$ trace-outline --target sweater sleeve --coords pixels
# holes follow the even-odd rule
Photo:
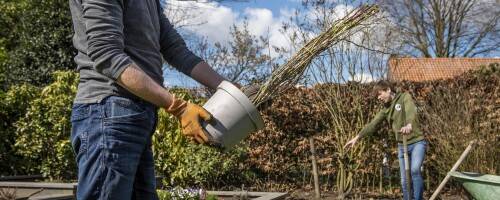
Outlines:
[[[179,71],[189,76],[193,68],[199,63],[203,61],[202,59],[194,54],[188,49],[184,40],[183,39],[174,28],[167,18],[163,12],[163,9],[160,9],[160,50],[164,59],[171,65]]]
[[[130,58],[124,51],[123,16],[123,2],[120,0],[82,0],[83,14],[83,18],[86,30],[87,40],[87,54],[94,63],[94,69],[98,72],[116,81],[126,67],[133,62]]]
[[[379,111],[371,121],[371,122],[366,125],[360,132],[358,135],[360,136],[360,138],[373,134],[378,128],[381,123],[386,117],[387,116],[386,111],[384,108],[383,110]]]

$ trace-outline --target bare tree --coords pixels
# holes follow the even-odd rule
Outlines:
[[[248,29],[248,23],[246,22],[241,26],[233,25],[230,29],[231,40],[227,44],[223,43],[213,43],[208,41],[206,37],[200,36],[190,31],[186,31],[187,27],[194,27],[202,25],[207,22],[203,19],[204,11],[213,7],[205,4],[213,2],[221,2],[221,0],[206,0],[202,1],[192,0],[161,0],[164,9],[164,13],[175,27],[180,31],[192,51],[201,57],[213,67],[217,71],[229,80],[235,82],[246,84],[252,82],[258,82],[264,79],[271,71],[271,59],[267,50],[269,42],[267,37],[258,37],[251,35]],[[176,78],[185,86],[196,84],[185,76],[175,74]],[[245,2],[248,0],[226,0],[226,2]],[[163,70],[171,70],[170,66],[165,65]]]
[[[201,21],[192,20],[200,16],[200,12],[197,12],[200,8],[198,4],[192,3],[180,3],[175,1],[167,0],[162,0],[163,7],[164,13],[170,21],[176,28],[180,28],[190,26],[195,26],[203,24],[207,22],[200,20]]]
[[[492,0],[385,0],[381,0],[380,3],[391,18],[398,31],[401,41],[405,47],[405,54],[416,56],[431,57],[467,57],[484,56],[493,53],[498,53],[498,48],[500,45],[500,27],[499,23],[500,15],[500,5],[496,2]]]
[[[247,22],[243,22],[243,26],[239,27],[234,24],[231,28],[230,35],[232,36],[232,40],[226,45],[219,43],[215,43],[215,56],[210,59],[212,66],[214,66],[217,71],[222,74],[231,81],[244,83],[259,82],[264,80],[270,73],[270,64],[271,58],[267,53],[266,49],[269,42],[268,38],[264,37],[257,37],[249,33]]]
[[[201,14],[200,10],[204,4],[207,4],[213,2],[248,2],[248,0],[160,0],[161,4],[162,4],[164,9],[164,13],[171,22],[176,28],[191,26],[196,26],[201,25],[206,23],[206,21],[199,19],[194,21],[193,19],[201,17],[200,14]]]
[[[366,82],[375,79],[383,78],[386,74],[387,68],[387,59],[389,55],[394,54],[399,50],[398,45],[392,38],[393,31],[390,27],[389,21],[386,15],[380,14],[357,28],[357,32],[340,42],[334,45],[315,59],[314,59],[307,78],[314,83],[341,83],[353,80],[354,81]],[[295,49],[299,48],[313,36],[329,27],[336,20],[344,16],[357,5],[367,2],[351,0],[339,1],[311,0],[302,0],[303,10],[295,12],[290,21],[283,25],[283,29],[296,29],[288,36]]]

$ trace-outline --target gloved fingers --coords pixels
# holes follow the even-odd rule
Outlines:
[[[194,136],[199,138],[202,139],[203,143],[208,142],[208,138],[203,129],[199,123],[193,123],[192,126],[192,128]]]
[[[196,129],[193,129],[192,126],[187,126],[189,127],[183,128],[183,132],[182,132],[184,136],[185,136],[190,140],[195,142],[201,144],[205,143],[203,139],[198,135]]]
[[[182,134],[189,137],[193,137],[194,135],[193,131],[189,128],[186,128],[182,130]]]
[[[202,129],[199,135],[198,135],[204,142],[208,142],[209,140],[209,139],[206,132]]]
[[[193,131],[191,125],[192,122],[190,121],[184,124],[181,124],[182,127],[182,131],[183,135],[190,136],[194,135],[193,134]]]
[[[206,110],[202,107],[200,107],[199,114],[199,115],[204,121],[208,122],[212,121],[213,118],[211,114]]]
[[[200,144],[204,144],[206,142],[204,140],[197,135],[195,135],[194,138],[195,141]]]
[[[208,142],[208,137],[207,139],[206,135],[202,134],[195,134],[191,136],[189,136],[190,139],[195,141],[196,143],[200,144],[204,144]]]

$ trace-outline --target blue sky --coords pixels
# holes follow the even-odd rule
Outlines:
[[[222,1],[221,4],[232,8],[237,11],[241,11],[240,12],[249,7],[254,8],[264,8],[268,9],[272,11],[274,15],[279,15],[281,9],[291,9],[296,8],[300,6],[300,2],[297,0],[249,0],[246,2],[242,1],[244,2],[235,1],[235,2],[230,1],[224,2],[226,1]]]
[[[237,1],[220,1],[218,4],[229,7],[235,10],[240,12],[247,8],[265,8],[271,10],[275,15],[279,15],[279,11],[282,9],[291,8],[296,8],[301,5],[300,4],[300,0],[255,0],[241,1],[235,0]],[[161,0],[162,4],[163,6],[165,1],[165,0]]]
[[[188,25],[179,27],[181,34],[189,33],[206,38],[209,42],[213,43],[218,42],[225,43],[231,38],[229,29],[234,23],[238,26],[242,24],[245,18],[247,20],[250,33],[256,36],[264,35],[269,37],[270,46],[278,46],[289,50],[292,45],[286,36],[283,35],[280,31],[282,23],[286,21],[293,11],[301,8],[301,0],[241,0],[231,1],[185,0],[181,1],[175,0],[162,0],[169,2],[165,6],[189,6],[193,12],[190,12],[191,15],[184,22]],[[166,70],[164,74],[166,86],[181,86],[192,87],[198,85],[188,77],[174,70]],[[353,4],[348,5],[340,5],[334,8],[337,13],[351,9]],[[301,10],[301,15],[307,16],[311,16],[309,12]],[[360,77],[368,77],[368,73],[361,72]],[[343,77],[350,79],[346,71],[344,71]],[[170,20],[175,22],[175,16],[169,16]],[[500,55],[497,50],[493,55],[493,57]],[[275,56],[276,53],[271,50],[271,56]],[[190,44],[190,39],[187,37],[186,43]],[[194,26],[189,26],[189,24],[201,24]],[[369,76],[368,80],[374,78]],[[343,1],[344,3],[353,1]]]
[[[196,13],[196,15],[190,15],[187,20],[181,20],[179,27],[181,34],[189,33],[206,38],[210,42],[220,42],[224,44],[231,38],[229,28],[234,24],[240,26],[246,19],[248,23],[248,29],[250,33],[256,36],[264,36],[269,37],[270,46],[281,47],[287,49],[293,49],[288,37],[281,32],[283,22],[288,22],[290,16],[292,16],[294,11],[302,8],[301,0],[263,0],[204,2],[202,0],[194,1],[181,1],[167,0],[166,9],[167,13],[169,8],[188,8]],[[164,74],[166,86],[197,87],[197,83],[188,77],[168,67]],[[344,14],[348,10],[352,9],[352,6],[341,4],[334,9],[340,14],[333,17],[337,18]],[[177,15],[170,16],[166,13],[171,21],[180,21]],[[270,54],[271,57],[276,57],[277,53],[271,47]],[[301,15],[311,17],[308,12],[302,10]],[[361,74],[362,79],[366,80],[372,78],[365,75]],[[287,34],[293,33],[293,28],[287,29]],[[345,70],[343,76],[349,76]],[[201,24],[194,26],[190,26],[190,24]],[[189,44],[189,38],[187,38],[187,43]]]
[[[250,32],[255,35],[259,35],[268,34],[270,37],[271,45],[284,47],[289,46],[287,40],[279,31],[282,20],[286,19],[286,13],[301,6],[300,0],[259,0],[237,1],[206,2],[200,1],[173,1],[165,0],[169,2],[166,6],[193,5],[197,7],[196,11],[200,17],[191,19],[191,23],[203,22],[202,26],[190,26],[181,28],[180,33],[187,31],[206,38],[210,42],[226,42],[229,37],[229,28],[234,24],[241,24],[245,18],[248,20]],[[164,74],[166,86],[186,86],[190,87],[198,85],[188,77],[174,70],[166,70]],[[175,19],[170,20],[175,22]],[[189,40],[185,42],[189,43]]]

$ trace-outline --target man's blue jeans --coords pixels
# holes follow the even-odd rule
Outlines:
[[[423,194],[424,188],[423,179],[421,173],[421,167],[425,156],[425,152],[427,144],[426,140],[422,140],[409,145],[408,146],[408,155],[410,163],[410,170],[412,182],[413,200],[419,200],[423,199]],[[404,161],[403,146],[402,144],[398,144],[398,150],[399,148],[398,154],[400,166],[400,171],[401,181],[403,192],[403,197],[405,200],[409,199],[408,192],[406,186],[406,178]]]
[[[72,126],[71,142],[75,153],[78,167],[78,181],[77,200],[104,199],[128,200],[132,199],[143,200],[157,200],[153,158],[151,146],[151,138],[156,126],[157,116],[156,107],[144,101],[111,96],[99,103],[91,104],[74,104],[71,118]]]

